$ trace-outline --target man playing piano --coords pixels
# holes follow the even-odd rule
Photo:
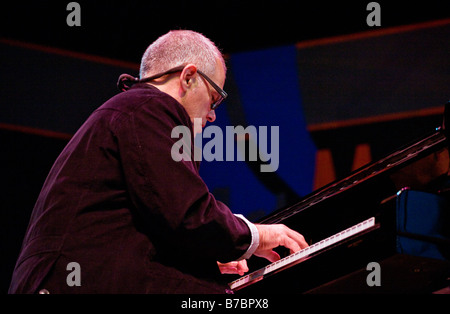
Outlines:
[[[54,163],[35,205],[11,282],[9,293],[224,293],[227,286],[220,279],[222,273],[244,273],[248,270],[245,260],[254,254],[273,262],[280,258],[272,249],[281,245],[294,252],[308,246],[302,235],[282,225],[254,225],[241,216],[233,215],[228,207],[214,198],[199,175],[199,163],[195,161],[174,161],[171,157],[171,148],[177,140],[171,137],[172,128],[182,125],[188,126],[192,132],[194,118],[201,119],[203,127],[216,119],[215,110],[226,94],[222,89],[225,81],[226,67],[222,55],[213,43],[202,35],[191,31],[171,31],[150,45],[142,58],[140,80],[124,76],[119,82],[125,92],[116,95],[96,110],[79,129]]]

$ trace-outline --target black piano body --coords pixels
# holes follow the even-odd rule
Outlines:
[[[345,178],[331,183],[307,196],[292,206],[277,211],[261,219],[259,223],[281,223],[303,234],[309,243],[315,243],[342,231],[371,217],[375,217],[375,226],[281,269],[264,275],[243,286],[233,289],[234,293],[430,293],[447,290],[450,285],[450,164],[447,131],[443,122],[439,129],[399,149],[382,159],[369,164],[353,172]],[[251,271],[267,266],[268,262],[253,256],[248,262]],[[450,110],[448,103],[445,108],[444,123]],[[280,254],[289,255],[281,250]]]

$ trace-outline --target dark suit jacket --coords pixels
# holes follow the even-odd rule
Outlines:
[[[137,84],[131,89],[112,98],[95,111],[79,129],[54,163],[35,205],[18,260],[12,278],[9,293],[35,293],[43,287],[53,293],[181,293],[224,292],[224,286],[217,281],[219,273],[216,261],[231,261],[243,255],[251,242],[251,236],[246,223],[233,215],[225,205],[214,198],[199,175],[199,163],[188,161],[175,162],[171,156],[172,145],[180,139],[171,137],[172,128],[179,125],[188,126],[192,131],[192,124],[186,111],[175,99],[153,87],[145,84]],[[66,282],[73,269],[67,267],[73,261],[80,265],[80,286],[71,286]]]

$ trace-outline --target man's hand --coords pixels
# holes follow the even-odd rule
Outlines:
[[[243,276],[245,272],[249,271],[246,260],[245,259],[243,260],[230,262],[228,263],[223,263],[217,262],[218,265],[221,273],[224,274],[238,274],[241,276]]]
[[[262,224],[255,224],[259,234],[259,245],[254,254],[254,255],[265,258],[271,262],[274,262],[280,259],[280,255],[272,250],[279,246],[284,246],[290,250],[291,254],[308,247],[308,245],[303,236],[299,233],[281,224],[264,225]],[[227,263],[223,263],[217,262],[217,263],[222,274],[235,274],[244,275],[244,273],[249,271],[246,260],[240,260]]]
[[[259,245],[254,255],[265,258],[271,262],[274,262],[280,259],[279,254],[272,250],[278,246],[282,246],[290,249],[291,254],[296,252],[309,246],[308,245],[303,236],[299,233],[281,224],[263,225],[265,224],[255,224],[256,227],[259,233]]]

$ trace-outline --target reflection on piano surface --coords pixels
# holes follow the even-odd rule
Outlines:
[[[332,183],[310,194],[294,205],[277,211],[262,219],[258,223],[282,223],[302,233],[312,244],[309,248],[288,256],[275,263],[270,264],[255,257],[249,260],[249,268],[257,270],[230,282],[229,286],[236,293],[258,292],[273,293],[432,293],[450,287],[450,209],[448,187],[450,183],[450,165],[447,130],[444,125],[450,110],[448,103],[445,109],[444,124],[432,133],[398,150],[378,161],[369,164],[355,171],[345,178]],[[369,286],[366,281],[369,272],[366,265],[373,262],[380,264],[381,286]]]

